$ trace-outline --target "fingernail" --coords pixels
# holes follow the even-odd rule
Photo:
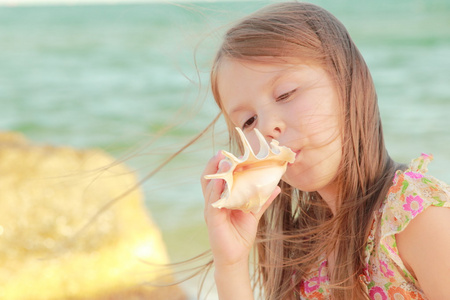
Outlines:
[[[219,150],[216,155],[217,158],[223,159],[224,158],[224,154],[223,154],[222,150]]]

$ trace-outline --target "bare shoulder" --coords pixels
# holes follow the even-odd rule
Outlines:
[[[415,217],[403,231],[396,235],[397,247],[401,258],[408,270],[415,276],[423,290],[429,299],[446,299],[450,293],[450,208],[430,206],[424,211]]]

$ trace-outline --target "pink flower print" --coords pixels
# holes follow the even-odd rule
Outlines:
[[[394,272],[391,270],[389,268],[386,262],[381,260],[379,260],[380,266],[380,270],[386,278],[388,278],[394,276]]]
[[[386,245],[387,248],[391,254],[397,254],[397,253],[396,249],[392,248],[390,245]]]
[[[318,279],[318,277],[314,277],[310,279],[312,280],[305,280],[304,283],[304,289],[307,294],[314,292],[314,291],[319,289],[320,285],[320,284],[317,283]]]
[[[369,294],[370,298],[376,300],[386,300],[388,299],[386,294],[382,288],[378,286],[374,286],[376,287],[371,288]]]
[[[433,159],[433,155],[429,155],[425,153],[421,153],[421,157],[425,158],[423,159],[429,159],[427,158],[432,159]]]
[[[328,266],[328,262],[329,261],[325,260],[323,261],[322,261],[320,265],[318,270],[319,276],[320,278],[321,276],[322,270]],[[328,276],[324,276],[325,280],[327,277]]]
[[[305,280],[304,283],[304,289],[306,293],[311,293],[319,289],[321,283],[324,283],[329,280],[327,275],[323,276],[321,276],[322,269],[326,267],[327,265],[327,261],[325,260],[320,264],[318,272],[318,276],[313,277],[309,280]]]
[[[326,276],[321,276],[319,275],[314,277],[309,280],[306,280],[303,282],[304,286],[304,291],[308,294],[313,292],[319,289],[321,284],[322,283],[326,282],[328,279],[328,277]]]
[[[407,211],[411,212],[412,216],[414,217],[423,210],[423,199],[421,198],[422,197],[409,195],[406,199],[406,203],[403,206],[404,210]]]
[[[362,280],[367,284],[369,284],[371,280],[370,275],[369,264],[366,264],[366,265],[363,270],[362,274],[359,275],[360,280]]]
[[[419,179],[424,177],[424,175],[420,173],[416,172],[407,172],[404,174],[413,179]]]

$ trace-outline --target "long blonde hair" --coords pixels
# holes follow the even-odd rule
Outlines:
[[[364,268],[364,247],[374,211],[378,208],[383,200],[393,176],[396,166],[389,156],[385,148],[375,89],[369,70],[363,58],[342,23],[326,10],[311,4],[291,2],[270,5],[243,19],[228,31],[218,52],[211,73],[211,82],[213,94],[220,108],[221,102],[217,87],[217,78],[223,58],[254,60],[271,57],[275,60],[280,59],[298,58],[321,64],[335,83],[343,113],[342,120],[343,154],[338,176],[338,210],[334,216],[317,192],[302,192],[281,181],[282,192],[265,214],[259,223],[256,259],[255,282],[263,287],[265,299],[292,299],[302,279],[320,259],[333,248],[336,255],[335,269],[330,276],[330,288],[334,299],[360,299],[368,296],[359,277]],[[230,129],[230,142],[237,146],[238,140]]]

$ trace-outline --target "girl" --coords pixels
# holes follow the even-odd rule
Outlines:
[[[205,215],[215,267],[215,279],[220,299],[253,299],[252,278],[267,299],[448,299],[450,295],[450,230],[450,209],[450,187],[425,173],[431,156],[423,155],[407,166],[395,163],[389,156],[385,148],[375,89],[367,66],[343,25],[328,12],[314,5],[303,3],[281,3],[269,6],[244,19],[228,31],[216,57],[211,76],[213,94],[228,124],[231,142],[239,146],[233,127],[240,126],[253,147],[259,147],[253,129],[257,128],[268,140],[274,139],[296,152],[296,160],[288,168],[279,185],[261,211],[255,214],[211,207],[223,191],[223,181],[201,179],[205,200]],[[210,160],[203,174],[217,173],[223,155],[219,154]],[[249,270],[250,251],[255,244],[255,272]]]

